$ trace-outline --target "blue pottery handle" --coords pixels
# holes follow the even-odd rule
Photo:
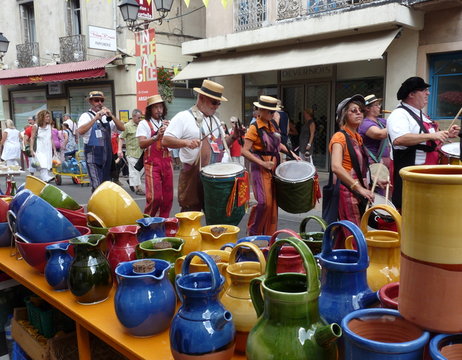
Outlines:
[[[228,247],[232,249],[237,245],[234,243],[227,243],[220,247],[220,250],[224,250],[223,251]]]
[[[358,260],[356,264],[354,264],[362,267],[367,268],[369,261],[367,249],[367,244],[364,235],[361,231],[359,227],[352,222],[347,220],[339,220],[341,221],[334,222],[329,225],[324,233],[323,240],[321,255],[321,258],[326,258],[326,255],[330,255],[333,251],[332,249],[332,245],[334,238],[331,234],[334,229],[338,227],[345,227],[351,232],[353,236],[356,241],[358,255]]]
[[[292,237],[278,240],[270,247],[268,258],[266,271],[267,273],[267,279],[277,276],[277,264],[279,253],[283,245],[286,244],[293,246],[300,255],[306,272],[307,284],[307,291],[309,294],[316,293],[320,293],[316,261],[310,249],[302,240]]]
[[[194,251],[187,255],[183,263],[182,268],[182,276],[189,274],[189,270],[190,264],[192,259],[196,256],[206,263],[210,270],[211,276],[211,291],[217,291],[221,285],[221,275],[216,264],[211,257],[207,254],[203,252],[199,251]]]

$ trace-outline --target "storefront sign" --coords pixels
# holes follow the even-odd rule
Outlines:
[[[153,18],[153,9],[152,5],[154,1],[155,0],[137,0],[140,6],[138,13],[138,18],[142,19],[146,19],[149,20]]]
[[[156,58],[156,51],[155,32],[153,28],[141,31],[135,33],[135,46],[136,68],[137,100],[137,109],[145,109],[147,97],[158,93]]]
[[[113,29],[104,28],[92,26],[89,26],[89,48],[104,50],[113,51],[117,51],[116,35],[116,31]]]
[[[300,80],[315,79],[324,78],[328,78],[332,76],[332,65],[318,65],[320,66],[315,66],[299,68],[283,70],[281,70],[281,81],[285,82],[289,81]]]

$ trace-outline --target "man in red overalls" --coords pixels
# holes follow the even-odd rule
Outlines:
[[[421,77],[410,77],[401,86],[397,93],[397,99],[401,101],[400,105],[392,112],[387,121],[387,128],[390,140],[392,142],[394,166],[394,188],[392,200],[394,205],[401,210],[402,194],[402,180],[399,174],[400,169],[407,166],[416,165],[431,165],[438,164],[438,149],[448,138],[452,138],[457,136],[460,127],[456,125],[451,126],[450,131],[442,130],[438,130],[438,125],[422,112],[428,103],[429,89],[430,85],[426,83]]]
[[[155,95],[147,98],[147,106],[145,112],[145,120],[140,121],[136,133],[140,146],[144,151],[145,184],[146,192],[146,202],[145,213],[153,217],[158,216],[168,218],[172,207],[173,199],[173,174],[172,163],[168,148],[162,145],[162,138],[169,121],[165,119],[167,112],[166,106],[160,95]]]

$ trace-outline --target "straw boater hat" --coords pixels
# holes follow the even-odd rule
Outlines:
[[[146,107],[148,107],[155,104],[163,102],[161,103],[165,102],[164,101],[161,96],[162,95],[157,94],[152,96],[151,96],[147,98],[147,103]]]
[[[208,80],[204,80],[200,88],[195,87],[193,90],[198,93],[217,100],[223,101],[227,101],[229,100],[222,96],[222,95],[224,88],[223,86],[215,82]]]
[[[369,95],[364,98],[365,102],[365,105],[368,106],[374,103],[375,102],[380,101],[381,103],[382,99],[383,98],[377,98],[374,94],[370,94],[372,95]]]
[[[90,91],[88,95],[88,100],[96,98],[105,99],[104,93],[101,91]]]
[[[273,111],[278,111],[281,109],[278,105],[278,99],[269,96],[261,95],[259,98],[258,102],[253,102],[253,105],[259,108],[261,108]]]

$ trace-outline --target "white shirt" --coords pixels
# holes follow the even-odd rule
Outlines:
[[[71,130],[71,131],[75,136],[75,132],[76,128],[75,130],[76,125],[74,121],[70,119],[68,119],[63,122],[68,125],[70,130]]]
[[[87,112],[84,113],[80,115],[78,122],[78,128],[90,122],[92,122],[91,121],[93,117]],[[81,136],[84,142],[84,144],[87,144],[89,140],[91,133],[91,127],[87,132],[82,135]],[[110,121],[110,128],[112,132],[118,131],[115,124],[114,121]],[[108,122],[105,115],[104,115],[100,121],[104,124]]]
[[[421,129],[416,120],[404,109],[400,108],[396,108],[390,115],[387,120],[387,129],[393,148],[398,149],[406,149],[406,146],[399,146],[393,145],[394,140],[406,134],[419,134]],[[420,165],[425,163],[426,153],[420,150],[416,150],[415,165]],[[414,107],[406,103],[402,103],[402,105],[408,108],[419,117],[420,117],[421,110]],[[432,122],[426,115],[422,113],[422,118],[424,122],[430,123]],[[434,129],[430,129],[429,132],[434,132]],[[425,141],[420,144],[425,145]]]
[[[220,128],[221,124],[217,117],[205,117],[201,112],[200,115],[204,116],[202,123],[202,135],[198,125],[193,115],[189,110],[185,110],[176,114],[171,120],[163,136],[170,136],[179,139],[183,139],[187,140],[192,139],[201,139],[205,136],[212,135],[217,138],[220,136]],[[186,147],[180,148],[179,156],[182,163],[193,164],[198,156],[201,147],[194,149],[190,149]],[[205,139],[200,146],[204,146]]]
[[[136,133],[136,137],[144,136],[148,139],[151,138],[151,129],[147,121],[148,120],[143,120],[139,122]],[[153,126],[155,131],[157,131],[162,125],[162,121],[151,118],[150,120]]]

